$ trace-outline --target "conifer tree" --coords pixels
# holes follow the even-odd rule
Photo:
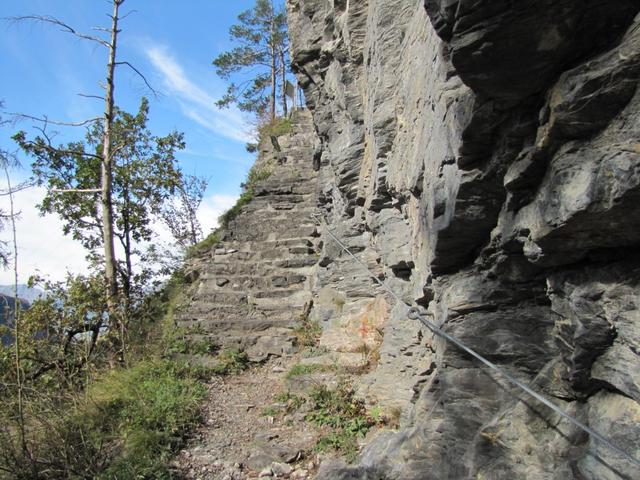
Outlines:
[[[274,6],[273,0],[257,0],[254,7],[241,13],[238,17],[239,23],[234,25],[230,29],[231,40],[239,45],[228,51],[223,53],[213,60],[216,72],[220,77],[230,82],[226,93],[217,103],[221,108],[235,103],[240,110],[256,114],[260,118],[267,116],[272,120],[276,115],[276,103],[278,84],[284,81],[287,69],[286,60],[288,45],[286,15],[283,8]],[[286,113],[286,96],[282,95],[282,112]],[[239,75],[245,79],[239,83],[234,80]],[[282,74],[278,79],[278,73]]]

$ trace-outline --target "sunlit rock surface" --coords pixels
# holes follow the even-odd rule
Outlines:
[[[332,231],[406,302],[427,307],[436,323],[603,434],[635,456],[640,456],[639,398],[640,344],[639,286],[640,196],[640,35],[640,3],[634,0],[600,1],[562,0],[288,0],[293,66],[306,97],[320,143],[310,160],[317,168],[318,206]],[[310,286],[315,304],[310,314],[324,326],[323,345],[343,354],[363,348],[360,343],[378,352],[371,371],[360,379],[359,393],[384,409],[402,409],[401,429],[372,438],[355,466],[331,463],[321,467],[320,479],[587,479],[640,478],[639,469],[555,414],[405,316],[406,309],[387,294],[323,232],[319,246],[323,247]],[[362,336],[363,325],[373,327],[381,338]]]

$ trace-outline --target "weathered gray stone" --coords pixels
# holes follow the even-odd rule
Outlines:
[[[224,240],[211,251],[199,252],[187,261],[186,270],[190,272],[193,283],[189,290],[190,299],[176,310],[175,317],[179,326],[199,329],[208,333],[210,341],[222,349],[231,347],[246,350],[249,360],[257,362],[265,360],[270,356],[290,355],[296,350],[293,330],[311,298],[309,273],[311,268],[317,261],[314,245],[315,226],[310,216],[316,206],[316,176],[311,163],[316,136],[307,111],[299,110],[292,117],[293,131],[286,140],[282,137],[278,142],[278,152],[271,142],[262,142],[256,168],[265,168],[273,171],[269,177],[257,183],[254,197],[219,235]],[[285,210],[277,208],[283,201],[291,207]]]
[[[639,428],[630,421],[638,404],[639,367],[637,246],[640,242],[640,122],[638,1],[537,0],[516,2],[504,0],[288,0],[293,66],[302,85],[321,143],[317,159],[320,206],[329,227],[377,277],[386,279],[403,301],[387,298],[364,270],[344,254],[325,229],[321,233],[322,250],[313,283],[314,305],[311,315],[323,325],[323,346],[337,350],[349,344],[348,318],[357,318],[371,299],[384,297],[390,308],[382,325],[377,367],[359,381],[358,391],[373,403],[402,410],[401,430],[373,438],[354,467],[333,463],[322,466],[319,479],[444,479],[483,478],[582,479],[613,478],[617,471],[633,479],[638,474],[615,455],[599,463],[591,454],[606,455],[579,430],[519,393],[462,352],[406,318],[404,302],[427,306],[436,323],[521,380],[529,382],[575,416],[616,436],[604,417],[615,419],[619,439],[637,456]]]

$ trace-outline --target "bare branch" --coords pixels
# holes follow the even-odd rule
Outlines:
[[[27,180],[19,184],[14,186],[13,185],[11,189],[0,189],[0,196],[4,196],[19,192],[20,191],[33,187],[35,184],[35,182]]]
[[[93,98],[98,99],[103,101],[105,100],[104,97],[97,95],[92,95],[79,93],[76,95],[86,98]]]
[[[51,24],[59,27],[63,32],[71,34],[79,38],[95,42],[110,49],[110,43],[103,39],[79,32],[69,25],[54,17],[45,15],[44,16],[38,15],[26,15],[28,16],[9,17],[6,19],[18,23],[16,22],[28,21],[32,21]]]
[[[70,126],[75,127],[80,126],[84,126],[93,122],[102,120],[102,117],[97,117],[82,121],[78,122],[69,122],[55,121],[51,120],[46,117],[42,118],[24,114],[18,113],[12,113],[8,114],[15,118],[28,119],[40,122],[47,124],[62,126]]]
[[[51,189],[50,192],[55,193],[98,193],[102,191],[100,188],[95,188],[93,189]]]
[[[131,10],[124,15],[122,16],[120,16],[120,21],[124,20],[125,19],[130,15],[134,13],[138,13],[138,11],[134,9],[132,10]]]
[[[115,63],[115,65],[125,65],[129,67],[136,73],[140,76],[146,85],[152,93],[156,98],[158,97],[158,93],[157,92],[150,84],[147,80],[145,76],[135,67],[130,63],[127,61],[120,61]]]

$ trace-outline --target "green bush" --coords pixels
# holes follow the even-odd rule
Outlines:
[[[147,360],[126,369],[114,370],[98,378],[80,395],[33,397],[28,399],[25,410],[28,421],[28,440],[30,455],[23,455],[15,439],[16,429],[3,427],[0,437],[0,468],[11,473],[5,478],[54,479],[169,479],[171,475],[168,463],[174,452],[183,442],[190,429],[200,421],[200,407],[206,395],[206,388],[194,378],[189,369],[166,360]],[[3,418],[2,425],[11,425]]]
[[[219,375],[237,374],[248,368],[248,358],[245,352],[235,349],[225,349],[217,356],[218,364],[212,368],[212,372]]]
[[[240,212],[242,208],[250,202],[253,198],[253,190],[251,189],[242,193],[237,201],[235,205],[228,210],[219,217],[219,223],[223,228],[227,228],[230,222],[236,218]]]
[[[320,453],[334,451],[340,452],[347,462],[351,463],[356,460],[359,450],[359,448],[356,437],[351,434],[338,430],[339,431],[334,431],[320,438],[315,446],[315,450]]]
[[[104,433],[105,438],[111,438],[117,452],[109,466],[97,478],[107,479],[170,478],[167,463],[176,447],[180,445],[188,431],[200,421],[200,407],[206,395],[206,388],[192,377],[189,371],[167,360],[143,361],[130,369],[111,372],[92,385],[87,392],[88,403],[81,413],[83,418],[92,418],[91,427]]]
[[[317,320],[311,320],[307,317],[303,317],[300,321],[299,325],[295,328],[294,333],[297,339],[299,345],[308,349],[315,349],[317,350],[322,332],[322,328],[320,324]]]
[[[216,245],[220,243],[220,240],[218,231],[214,231],[198,243],[189,247],[186,252],[186,256],[187,258],[195,256],[199,253],[208,251],[209,250]]]
[[[352,461],[356,458],[358,451],[357,438],[364,437],[369,430],[375,423],[366,412],[363,402],[354,398],[354,393],[352,389],[344,384],[340,384],[335,390],[330,390],[323,384],[312,389],[309,395],[312,406],[305,419],[321,427],[328,427],[331,431],[321,438],[316,445],[316,450],[320,452],[331,450],[339,451],[348,461]]]
[[[297,376],[306,375],[313,373],[331,370],[331,368],[325,365],[313,364],[302,364],[298,363],[293,365],[287,373],[285,378],[292,378]]]
[[[176,354],[207,355],[212,355],[216,353],[218,349],[218,345],[206,338],[199,340],[189,338],[189,335],[197,333],[189,329],[175,327],[167,331],[164,338],[165,345],[164,352],[165,356],[172,356]]]
[[[236,218],[241,211],[243,207],[247,205],[254,197],[254,190],[256,183],[265,180],[270,177],[273,171],[273,166],[268,163],[260,166],[254,165],[249,171],[245,180],[242,185],[244,190],[237,201],[236,204],[220,216],[218,220],[221,227],[227,228],[230,222]]]
[[[274,399],[278,402],[286,404],[286,413],[298,410],[306,401],[304,397],[293,394],[288,391],[286,392],[282,392],[276,395]]]
[[[290,117],[278,117],[268,122],[258,128],[259,136],[259,140],[262,141],[270,136],[277,137],[288,134],[293,132],[293,123]]]

